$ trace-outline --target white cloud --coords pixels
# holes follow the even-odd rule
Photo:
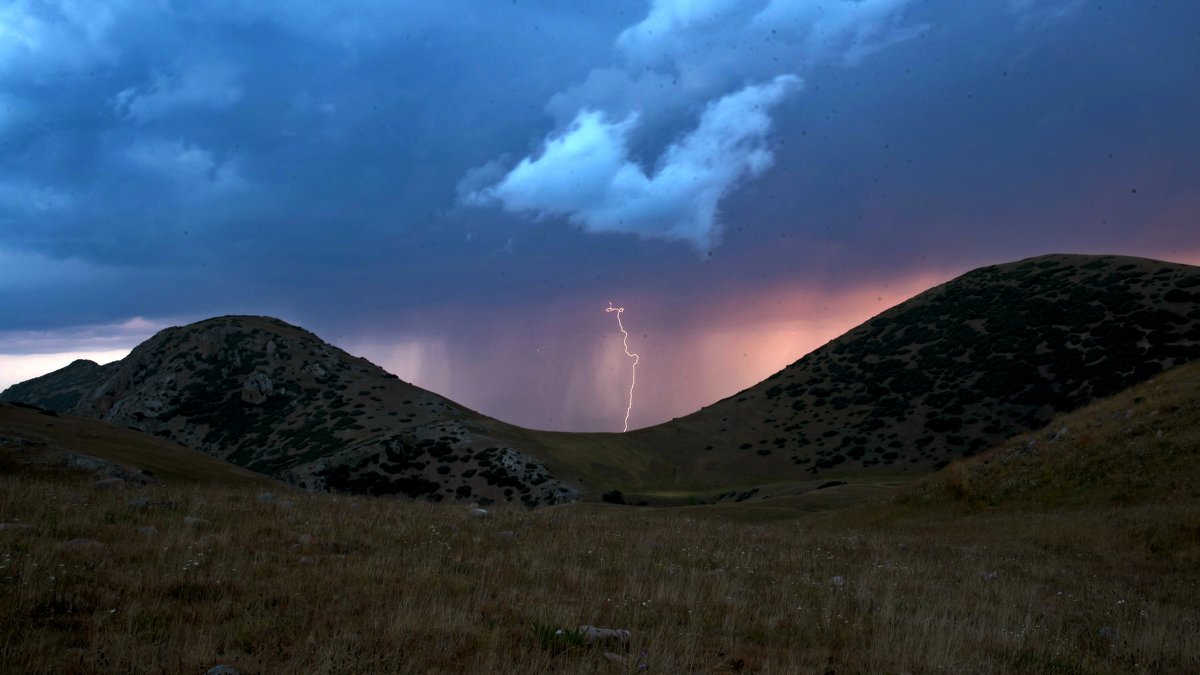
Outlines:
[[[209,63],[193,67],[176,76],[156,76],[151,85],[143,90],[132,88],[123,90],[115,97],[114,106],[120,114],[139,123],[144,123],[169,114],[179,109],[194,108],[221,110],[231,107],[241,99],[242,91],[238,82],[239,74],[235,68],[219,63]]]
[[[652,174],[630,159],[629,136],[640,120],[635,112],[618,121],[609,121],[601,111],[582,111],[561,136],[547,138],[539,158],[526,157],[494,186],[470,195],[467,203],[498,202],[511,211],[564,216],[591,232],[627,232],[660,239],[685,241],[702,251],[717,245],[720,233],[717,217],[719,201],[741,181],[758,175],[771,166],[774,158],[764,142],[772,124],[768,111],[800,84],[795,76],[782,75],[767,83],[748,86],[708,105],[694,129],[664,152]]]
[[[241,173],[240,162],[236,156],[219,162],[210,151],[183,141],[155,138],[140,141],[127,150],[126,156],[132,163],[169,181],[199,197],[216,196],[242,190],[248,187],[248,183]]]
[[[770,109],[799,84],[799,76],[818,64],[854,66],[873,53],[918,35],[925,27],[903,22],[908,0],[654,0],[645,18],[624,30],[615,41],[621,62],[593,70],[583,82],[552,97],[545,110],[558,124],[536,159],[529,155],[490,187],[460,192],[460,204],[474,206],[493,202],[510,211],[563,217],[591,232],[624,232],[659,239],[684,241],[706,251],[720,240],[719,204],[737,185],[764,172],[774,161],[765,139],[771,127]],[[653,171],[645,170],[631,158],[631,148],[660,147],[655,140],[694,121],[701,108],[700,123],[660,155]],[[482,171],[474,171],[463,184],[478,185]]]

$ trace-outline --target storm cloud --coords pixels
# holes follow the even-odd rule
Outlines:
[[[734,392],[902,296],[974,266],[1050,252],[1121,253],[1200,262],[1200,140],[1193,120],[1200,118],[1199,3],[1089,3],[1078,0],[692,0],[647,0],[400,3],[380,0],[146,2],[142,0],[11,0],[0,3],[0,386],[84,354],[107,359],[164,326],[230,313],[270,314],[300,324],[477,410],[535,426],[603,430],[628,389],[607,303],[624,305],[633,343],[643,354],[634,427],[660,421]]]
[[[460,190],[465,205],[480,206],[495,202],[512,212],[563,217],[593,233],[630,233],[649,238],[684,241],[703,253],[720,242],[719,203],[743,181],[759,176],[774,163],[768,140],[772,109],[803,83],[798,74],[827,61],[853,67],[874,52],[919,35],[925,26],[904,24],[900,18],[909,0],[866,0],[817,4],[792,0],[762,0],[758,2],[655,0],[644,19],[621,32],[615,43],[622,65],[593,69],[583,82],[553,96],[545,111],[567,126],[547,137],[538,155],[524,158],[495,184],[474,190]],[[695,126],[662,150],[651,170],[641,168],[634,147],[653,149],[664,128],[686,127],[696,117]],[[472,187],[480,180],[478,169],[464,179]]]

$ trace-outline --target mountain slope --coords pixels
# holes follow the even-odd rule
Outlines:
[[[1200,497],[1200,368],[1199,362],[1183,365],[1118,394],[1056,418],[1045,429],[1011,438],[985,454],[961,460],[904,492],[901,503],[924,504],[956,500],[978,506],[1001,506],[1074,507],[1086,505],[1127,505],[1195,503]],[[1191,533],[1199,545],[1198,532]]]
[[[1120,391],[1173,366],[1200,357],[1200,268],[1128,257],[1053,255],[975,270],[892,308],[806,356],[757,385],[676,421],[626,434],[549,435],[544,456],[552,469],[565,473],[584,470],[591,458],[622,454],[653,458],[653,462],[600,476],[607,486],[640,493],[648,498],[741,498],[752,485],[760,489],[754,498],[817,487],[831,480],[902,482],[1046,423],[1056,415]],[[735,494],[721,488],[740,486]]]
[[[52,373],[14,385],[0,393],[0,402],[22,402],[53,411],[64,412],[75,406],[83,395],[98,386],[114,368],[114,363],[103,366],[89,360],[80,359]]]
[[[0,473],[28,471],[81,471],[95,473],[96,477],[120,477],[133,482],[159,481],[219,483],[225,485],[271,485],[275,482],[264,476],[159,438],[96,420],[58,414],[52,411],[20,405],[0,403]]]
[[[80,397],[72,412],[134,427],[303,486],[416,497],[511,500],[535,505],[622,492],[609,498],[652,503],[739,501],[815,491],[836,480],[887,486],[902,483],[1042,425],[1055,416],[1116,392],[1200,355],[1200,268],[1135,258],[1055,255],[975,270],[886,311],[747,390],[673,422],[624,434],[541,433],[504,424],[402,381],[373,364],[328,345],[313,334],[280,321],[261,317],[223,317],[160,332],[119,363],[104,367],[102,382]],[[68,380],[62,371],[17,387],[53,397],[51,382]]]
[[[488,425],[497,423],[439,396],[402,381],[364,359],[354,357],[295,326],[265,317],[222,317],[162,331],[137,347],[128,357],[105,368],[103,380],[79,399],[71,412],[130,427],[198,449],[244,467],[304,486],[378,494],[400,494],[431,499],[460,498],[521,501],[531,505],[574,499],[575,489],[551,478],[538,461],[488,436]]]

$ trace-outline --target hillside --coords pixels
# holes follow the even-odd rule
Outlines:
[[[654,503],[761,498],[809,491],[833,481],[895,485],[1044,425],[1056,415],[1121,391],[1172,366],[1200,357],[1200,268],[1128,257],[1053,255],[975,270],[893,307],[811,353],[757,385],[676,421],[626,434],[551,434],[545,443],[550,467],[577,471],[588,457],[621,456],[622,467],[595,474],[609,485]]]
[[[96,420],[57,414],[53,411],[0,402],[0,473],[32,473],[91,474],[95,479],[120,478],[131,484],[156,483],[162,481],[182,483],[196,482],[217,483],[224,485],[270,485],[276,483],[264,476],[159,438]]]
[[[160,331],[119,362],[103,367],[100,382],[82,395],[69,412],[137,429],[304,487],[441,499],[513,500],[533,505],[573,499],[576,489],[551,479],[538,461],[488,436],[487,425],[494,422],[439,396],[402,381],[377,366],[327,344],[309,332],[275,319],[260,317],[223,317]],[[11,389],[53,396],[53,384],[68,381],[65,371],[79,370],[73,366]]]
[[[977,507],[1028,507],[1051,508],[1096,505],[1139,506],[1149,504],[1196,503],[1200,498],[1200,374],[1200,362],[1178,367],[1121,393],[1059,417],[1041,431],[1018,436],[981,455],[959,461],[905,491],[897,501],[906,504],[958,502]],[[1192,542],[1200,548],[1200,537]]]
[[[844,481],[868,495],[897,486],[1019,434],[1040,428],[1055,416],[1117,392],[1200,355],[1200,268],[1125,257],[1053,255],[975,270],[886,311],[747,390],[672,422],[623,434],[541,433],[503,424],[401,380],[363,359],[353,357],[295,326],[264,317],[222,317],[160,332],[119,363],[103,367],[101,382],[79,397],[71,412],[133,427],[302,486],[433,499],[505,500],[535,505],[585,498],[655,504],[738,502],[812,493]],[[6,391],[35,393],[43,400],[75,390],[55,390],[74,366]]]
[[[79,359],[65,367],[47,375],[16,384],[0,393],[0,402],[20,402],[59,412],[64,412],[74,407],[84,395],[99,385],[115,367],[113,363],[103,366],[89,360]]]
[[[1007,480],[979,479],[979,494],[1001,494],[999,509],[959,496],[939,484],[961,465],[954,463],[928,484],[932,499],[885,500],[812,515],[777,506],[794,498],[675,509],[631,509],[591,503],[536,510],[501,504],[477,518],[467,506],[298,492],[283,500],[263,500],[260,487],[222,483],[197,486],[169,483],[102,490],[73,475],[0,475],[0,665],[4,673],[208,672],[220,663],[241,673],[310,672],[607,673],[1200,673],[1200,636],[1194,626],[1200,607],[1200,505],[1195,490],[1197,364],[1180,367],[1126,395],[1053,422],[1073,425],[1021,468],[1025,455],[1009,463],[1021,489],[1005,493]],[[1068,473],[1087,466],[1088,433],[1108,434],[1115,426],[1129,433],[1113,443],[1115,468],[1103,446],[1091,473]],[[623,638],[589,645],[576,630],[581,624],[629,631]],[[1071,492],[1078,481],[1088,503],[1079,505]],[[1186,372],[1186,392],[1174,384]],[[1041,490],[1047,474],[1060,479]]]

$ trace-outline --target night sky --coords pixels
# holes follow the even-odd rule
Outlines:
[[[111,361],[162,327],[235,312],[278,316],[464,405],[518,424],[566,430],[620,430],[630,372],[609,301],[624,307],[631,348],[641,355],[632,428],[683,415],[760,380],[882,309],[974,267],[1051,252],[1118,253],[1200,264],[1200,3],[1190,0],[665,0],[359,1],[0,0],[0,388],[84,357]]]

